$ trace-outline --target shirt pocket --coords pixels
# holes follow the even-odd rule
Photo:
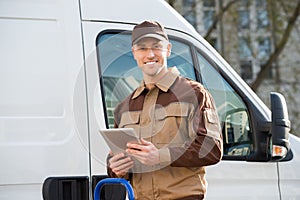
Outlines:
[[[154,140],[158,146],[165,145],[167,144],[171,146],[181,144],[183,144],[186,139],[187,139],[188,135],[188,125],[187,127],[188,120],[188,116],[189,112],[188,105],[180,103],[173,103],[169,105],[168,106],[159,108],[155,110],[155,135]]]
[[[204,111],[204,120],[205,126],[207,133],[208,136],[219,139],[220,137],[220,126],[218,116],[216,110],[211,108],[206,108]]]
[[[140,113],[141,112],[126,112],[122,114],[119,126],[119,128],[133,128],[137,134],[139,130]]]

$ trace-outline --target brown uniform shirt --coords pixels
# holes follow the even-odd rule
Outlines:
[[[212,165],[220,161],[222,154],[222,141],[218,117],[213,99],[206,89],[198,82],[179,76],[176,68],[171,68],[168,72],[162,79],[155,83],[155,87],[149,90],[145,87],[143,83],[128,97],[119,104],[115,110],[115,126],[122,128],[133,128],[139,136],[151,142],[159,149],[160,157],[160,163],[154,166],[145,166],[137,162],[131,173],[130,180],[133,187],[136,199],[200,199],[204,197],[206,190],[205,170],[204,166]],[[115,177],[112,172],[108,167],[108,172],[110,176]]]

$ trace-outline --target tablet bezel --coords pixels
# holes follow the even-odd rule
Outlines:
[[[116,154],[125,152],[127,145],[128,142],[135,143],[141,143],[140,139],[136,133],[135,132],[133,128],[113,128],[109,129],[105,129],[99,130],[99,132],[103,137],[113,154]]]

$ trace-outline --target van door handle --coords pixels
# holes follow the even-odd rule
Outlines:
[[[85,176],[81,176],[83,177],[48,177],[44,182],[42,191],[44,200],[88,200],[89,198],[89,177]]]

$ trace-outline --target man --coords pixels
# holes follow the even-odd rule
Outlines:
[[[171,53],[171,45],[163,27],[160,23],[152,21],[146,21],[135,26],[132,33],[132,51],[135,59],[143,74],[142,84],[128,97],[115,108],[115,127],[124,128],[133,128],[141,138],[141,144],[128,143],[126,152],[115,155],[111,153],[108,157],[108,174],[112,177],[121,177],[130,180],[133,187],[136,199],[183,199],[204,199],[206,190],[205,167],[219,162],[222,156],[222,142],[218,118],[214,102],[208,91],[198,82],[179,76],[176,68],[167,68],[167,58]]]

